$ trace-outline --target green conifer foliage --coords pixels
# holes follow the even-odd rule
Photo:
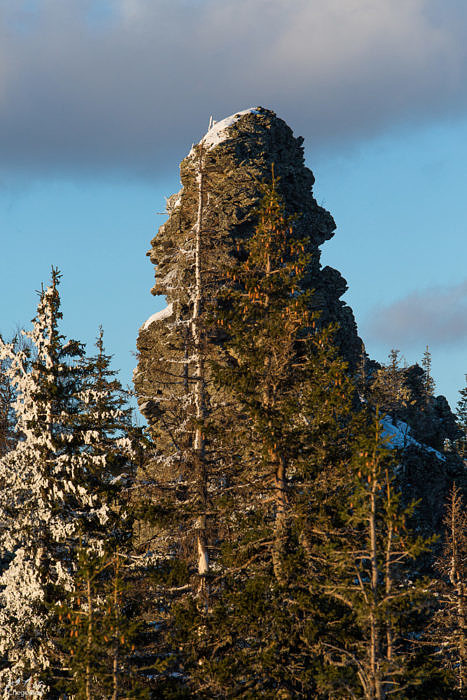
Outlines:
[[[104,523],[95,517],[82,520],[76,570],[73,577],[73,590],[67,597],[66,605],[59,608],[61,620],[65,630],[63,649],[68,656],[70,671],[62,687],[69,692],[74,689],[78,697],[89,698],[110,695],[113,675],[111,658],[115,651],[116,637],[104,634],[107,588],[109,584],[110,573],[127,555],[131,546],[132,527],[131,508],[123,488],[133,482],[138,434],[131,424],[131,410],[128,406],[127,395],[110,366],[111,356],[105,353],[102,327],[96,340],[97,354],[93,357],[83,357],[80,362],[81,376],[78,411],[75,420],[75,432],[81,439],[80,453],[83,473],[89,488],[105,509],[106,518]],[[129,629],[135,627],[134,614],[125,624],[120,620],[119,627],[127,632],[121,635],[129,637]],[[120,661],[127,657],[127,645],[121,644]],[[117,665],[117,687],[121,672]],[[116,548],[120,548],[119,558],[115,559]]]
[[[432,363],[431,354],[427,344],[423,357],[422,362],[422,367],[424,371],[423,383],[424,387],[426,400],[427,402],[434,396],[435,384],[434,380],[432,376],[431,367]]]
[[[219,260],[226,257],[225,246],[220,245],[214,227],[212,211],[208,204],[211,194],[211,177],[208,155],[203,144],[195,146],[192,164],[195,174],[196,187],[194,191],[194,220],[184,221],[180,210],[180,237],[175,247],[162,244],[158,266],[164,274],[158,275],[157,288],[170,302],[162,318],[156,318],[153,322],[158,331],[151,348],[154,359],[151,363],[151,394],[141,407],[149,418],[151,435],[155,442],[152,459],[147,462],[144,478],[147,502],[145,532],[149,548],[164,557],[179,570],[184,567],[187,575],[185,581],[196,594],[201,604],[208,599],[213,534],[215,527],[211,500],[219,485],[219,476],[223,468],[223,458],[219,453],[211,427],[212,417],[218,407],[206,366],[207,357],[214,351],[208,311],[213,305],[219,284]]]
[[[437,567],[442,577],[438,584],[439,607],[431,627],[431,636],[435,646],[435,658],[441,659],[443,667],[449,671],[454,681],[454,685],[460,697],[464,697],[467,691],[467,524],[467,514],[461,490],[453,484],[447,501],[444,521],[445,537],[443,552],[437,563]]]
[[[317,511],[316,484],[326,471],[329,477],[337,460],[346,459],[345,435],[351,413],[353,389],[345,374],[345,365],[333,347],[333,328],[323,327],[317,314],[313,312],[313,294],[307,290],[306,272],[309,261],[306,238],[295,234],[294,221],[286,218],[274,179],[271,185],[264,185],[257,226],[250,239],[237,247],[237,262],[226,271],[230,282],[221,294],[215,320],[222,338],[219,361],[210,363],[220,390],[231,398],[227,423],[233,422],[234,431],[217,424],[216,428],[229,444],[232,456],[221,497],[215,501],[220,536],[217,572],[212,578],[212,591],[209,609],[200,617],[192,604],[178,607],[180,643],[190,650],[194,689],[216,697],[311,697],[317,672],[318,656],[314,639],[324,616],[316,609],[319,601],[308,580],[300,578],[309,568],[306,550]]]
[[[31,692],[31,697],[50,697],[60,663],[57,644],[57,619],[51,608],[71,584],[73,571],[73,547],[76,540],[79,524],[89,517],[107,519],[87,488],[80,451],[81,442],[74,429],[79,403],[80,370],[77,363],[83,352],[81,343],[66,340],[59,330],[61,315],[58,288],[61,274],[53,268],[51,285],[41,292],[33,330],[25,335],[32,344],[33,353],[10,344],[0,343],[0,359],[8,361],[8,375],[15,392],[14,408],[18,440],[15,446],[0,459],[1,480],[0,505],[2,524],[2,549],[10,558],[10,563],[2,575],[2,596],[0,648],[5,660],[0,681],[0,687],[6,698],[14,697],[12,689]]]
[[[465,461],[467,458],[467,375],[465,375],[466,385],[460,392],[460,398],[457,404],[457,419],[458,425],[463,434],[458,441],[458,449],[459,453]]]
[[[380,411],[386,413],[392,417],[392,419],[397,419],[404,416],[406,410],[413,402],[412,393],[406,383],[406,368],[401,366],[400,350],[392,349],[389,354],[387,363],[377,370],[376,374],[371,384],[370,399],[372,404],[379,407]]]
[[[132,613],[128,571],[129,560],[117,550],[105,555],[98,555],[83,547],[79,552],[78,566],[74,578],[74,586],[66,601],[58,607],[59,618],[64,632],[62,646],[67,656],[68,677],[62,684],[64,690],[78,700],[92,700],[97,697],[120,698],[138,698],[149,697],[149,689],[135,671],[134,658],[142,624]]]
[[[30,697],[57,697],[58,685],[67,675],[67,659],[61,640],[62,626],[58,619],[57,606],[74,589],[79,550],[84,547],[91,557],[103,555],[120,534],[131,529],[125,521],[125,512],[117,501],[112,471],[115,464],[131,466],[131,449],[127,435],[128,419],[116,386],[109,382],[110,372],[100,336],[98,358],[94,361],[85,361],[83,346],[76,341],[67,341],[58,329],[61,316],[59,291],[60,273],[53,268],[51,285],[41,292],[32,331],[25,334],[31,345],[30,349],[0,342],[0,360],[8,363],[7,372],[15,393],[14,409],[18,439],[13,448],[0,458],[0,474],[4,488],[0,494],[0,506],[2,525],[2,549],[10,561],[2,575],[0,648],[4,657],[4,667],[0,674],[0,687],[6,698],[14,697],[13,691],[30,693]]]
[[[14,396],[14,392],[13,387],[7,373],[8,361],[3,359],[0,363],[0,457],[7,453],[13,446],[15,441],[13,408]]]
[[[327,595],[347,608],[351,622],[344,637],[333,639],[333,624],[330,619],[327,632],[321,643],[324,657],[328,662],[329,677],[322,687],[334,697],[358,697],[356,679],[365,700],[382,700],[389,697],[406,698],[422,681],[425,670],[413,668],[412,658],[415,652],[408,640],[422,630],[421,615],[429,600],[426,581],[416,577],[414,563],[422,553],[429,551],[432,542],[411,534],[407,521],[412,517],[415,505],[403,508],[393,473],[397,465],[394,451],[388,449],[378,413],[357,437],[352,469],[342,498],[341,509],[342,527],[324,530],[322,542],[323,560],[327,578],[324,588]]]
[[[78,562],[74,577],[73,589],[68,595],[66,600],[58,606],[58,618],[63,630],[62,647],[67,659],[68,677],[63,682],[63,689],[67,692],[72,692],[76,698],[89,700],[101,691],[101,677],[103,662],[103,651],[107,646],[103,637],[101,622],[102,614],[102,597],[100,604],[96,601],[96,594],[103,572],[108,564],[102,556],[90,552],[86,548],[81,548],[78,555]]]
[[[135,475],[140,432],[135,429],[132,423],[132,410],[128,404],[128,395],[116,377],[117,372],[111,369],[111,356],[105,352],[102,327],[100,328],[96,342],[97,353],[91,357],[83,356],[79,364],[81,375],[79,406],[75,421],[75,431],[81,442],[80,452],[86,481],[93,493],[106,508],[107,519],[104,525],[96,521],[84,523],[81,531],[82,545],[103,554],[128,541],[131,537],[132,525],[124,487],[130,484]]]
[[[163,693],[161,684],[176,685],[180,652],[171,645],[173,626],[172,607],[175,601],[187,599],[197,608],[206,609],[210,595],[211,566],[217,554],[215,502],[222,490],[226,459],[230,459],[225,448],[220,449],[218,434],[212,426],[220,407],[207,366],[207,359],[214,351],[212,327],[209,311],[214,306],[219,283],[219,260],[226,257],[226,245],[220,247],[209,202],[212,184],[206,148],[200,144],[194,148],[193,165],[196,185],[193,191],[193,220],[182,222],[184,214],[180,209],[180,236],[174,248],[161,242],[157,289],[167,295],[168,304],[166,311],[151,320],[150,326],[142,329],[142,342],[151,342],[151,388],[142,407],[149,420],[149,427],[154,443],[146,451],[148,458],[140,470],[138,497],[141,516],[138,525],[138,544],[140,552],[147,554],[148,573],[154,575],[152,620],[158,632],[159,662],[171,660],[165,678],[159,678],[158,692]]]
[[[242,479],[256,485],[251,491],[259,491],[258,501],[266,500],[273,515],[275,536],[272,553],[276,578],[281,584],[286,582],[286,574],[282,571],[289,526],[290,488],[294,482],[318,473],[324,467],[324,456],[331,444],[327,428],[336,424],[336,416],[348,414],[352,397],[343,377],[345,365],[335,352],[332,345],[333,328],[320,325],[319,317],[312,309],[312,292],[306,288],[305,278],[309,259],[306,238],[294,236],[293,220],[287,219],[273,178],[272,184],[263,186],[264,195],[259,212],[259,221],[253,236],[244,244],[238,265],[228,272],[234,287],[226,291],[217,323],[226,331],[226,339],[223,345],[224,359],[216,368],[218,382],[228,387],[245,419],[251,442],[242,459],[240,474]]]

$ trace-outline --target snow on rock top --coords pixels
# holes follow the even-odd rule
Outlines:
[[[162,320],[172,315],[173,308],[173,304],[171,302],[169,305],[160,311],[155,313],[148,318],[142,327],[143,330],[147,330],[151,324],[157,321]]]
[[[228,138],[227,130],[230,127],[243,116],[247,114],[259,114],[260,112],[258,108],[250,108],[236,113],[218,122],[213,122],[211,127],[200,143],[204,144],[208,150],[210,150],[215,147]]]

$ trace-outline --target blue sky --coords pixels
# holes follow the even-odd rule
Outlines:
[[[165,198],[178,188],[178,163],[205,131],[211,114],[217,119],[258,103],[274,110],[305,140],[307,163],[316,176],[315,197],[332,212],[338,226],[334,239],[323,246],[323,261],[339,269],[350,285],[345,298],[354,310],[361,335],[371,356],[383,361],[392,347],[398,347],[409,362],[418,361],[428,343],[433,356],[433,373],[439,390],[454,404],[467,372],[466,174],[467,152],[467,7],[459,0],[327,0],[296,0],[292,6],[285,0],[73,0],[3,0],[0,11],[0,331],[7,336],[34,316],[36,292],[54,264],[63,271],[62,295],[65,333],[91,344],[102,322],[108,350],[114,354],[124,382],[130,381],[137,331],[142,322],[165,303],[149,294],[155,272],[144,253],[163,217]]]

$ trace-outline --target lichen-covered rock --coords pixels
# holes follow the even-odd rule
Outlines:
[[[168,220],[161,227],[151,243],[150,260],[156,267],[156,281],[151,293],[165,296],[174,318],[182,318],[190,303],[192,284],[193,228],[197,220],[199,160],[202,155],[206,184],[206,199],[203,220],[202,242],[205,252],[210,257],[209,270],[222,269],[236,245],[251,234],[256,222],[256,209],[261,196],[260,183],[271,180],[272,172],[278,180],[278,189],[284,200],[287,215],[296,217],[295,229],[309,238],[310,263],[306,283],[314,291],[313,305],[321,311],[323,321],[338,324],[337,340],[345,357],[353,367],[358,362],[362,349],[352,311],[341,299],[348,286],[338,271],[320,264],[320,246],[334,235],[335,223],[330,213],[318,205],[313,195],[314,175],[304,164],[303,139],[294,137],[291,128],[271,111],[260,107],[242,112],[214,125],[181,163],[180,170],[182,189],[167,200]],[[153,323],[146,323],[140,331],[138,340],[139,360],[135,383],[143,413],[149,418],[148,407],[154,399],[151,377],[164,331],[164,319],[156,317]],[[205,283],[208,287],[217,283],[215,274],[206,274]]]

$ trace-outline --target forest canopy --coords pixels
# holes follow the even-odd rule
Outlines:
[[[128,398],[112,367],[100,328],[92,356],[79,341],[66,339],[61,331],[60,272],[53,267],[50,283],[41,289],[32,328],[8,342],[0,339],[0,479],[1,566],[0,583],[0,691],[3,698],[365,698],[463,698],[466,692],[465,599],[467,552],[466,492],[467,388],[461,388],[457,416],[442,396],[435,396],[429,348],[419,364],[407,367],[395,348],[384,365],[372,361],[366,353],[349,307],[340,299],[347,285],[338,272],[320,264],[320,246],[333,235],[334,220],[312,197],[313,174],[304,165],[302,144],[274,114],[260,108],[236,115],[195,145],[181,167],[182,191],[168,201],[169,218],[152,242],[151,260],[156,266],[155,294],[166,296],[167,309],[152,316],[139,331],[135,394],[148,424],[138,428]]]

